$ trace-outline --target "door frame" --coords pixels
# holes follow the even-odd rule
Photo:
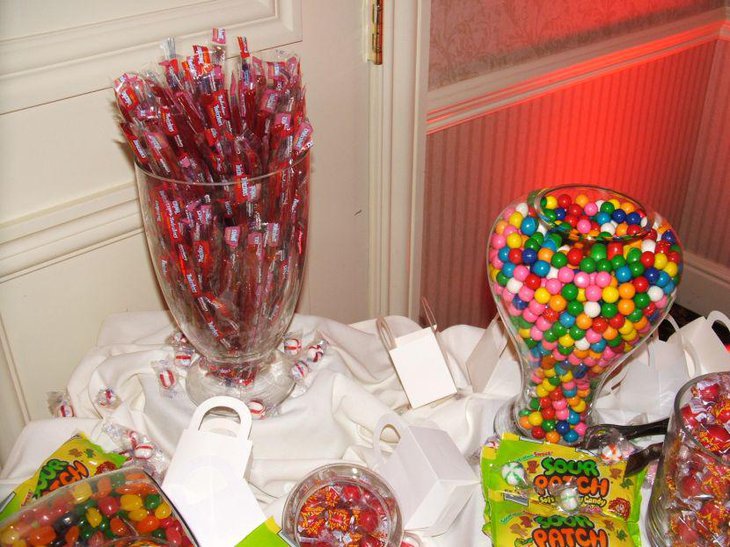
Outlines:
[[[371,316],[395,314],[418,318],[419,311],[421,244],[426,132],[426,105],[428,86],[428,67],[431,0],[385,0],[383,8],[383,65],[370,67],[370,241],[369,310]]]

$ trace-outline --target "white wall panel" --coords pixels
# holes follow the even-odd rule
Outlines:
[[[352,322],[368,317],[368,68],[363,58],[361,4],[320,0],[231,0],[146,2],[5,0],[0,5],[0,321],[0,464],[24,420],[47,417],[45,395],[48,390],[63,389],[73,368],[93,344],[104,317],[117,311],[163,309],[142,233],[131,164],[113,120],[110,79],[126,70],[136,70],[159,56],[158,41],[175,35],[180,50],[188,51],[191,44],[207,41],[212,26],[224,26],[231,35],[245,34],[254,50],[281,46],[300,54],[308,93],[308,111],[315,129],[307,274],[299,310]]]

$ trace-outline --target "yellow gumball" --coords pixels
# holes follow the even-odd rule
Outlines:
[[[534,297],[537,302],[541,304],[546,304],[550,301],[551,295],[549,291],[545,287],[540,287],[534,292]]]
[[[524,218],[522,214],[520,212],[516,211],[509,217],[509,224],[519,229]]]

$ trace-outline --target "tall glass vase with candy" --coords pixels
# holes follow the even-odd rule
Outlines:
[[[488,280],[500,315],[518,349],[522,374],[522,387],[519,395],[503,406],[495,418],[495,430],[499,433],[511,431],[533,438],[573,445],[581,440],[591,420],[592,406],[605,381],[655,329],[667,314],[675,298],[683,266],[683,253],[676,233],[664,218],[650,211],[633,198],[609,189],[585,185],[571,185],[536,191],[506,207],[498,217],[489,236],[488,251]]]
[[[180,328],[202,357],[187,371],[187,392],[198,403],[213,395],[226,394],[245,399],[257,417],[279,404],[294,387],[289,363],[277,358],[275,350],[293,317],[303,276],[308,219],[310,149],[312,128],[307,119],[298,57],[277,52],[265,59],[250,55],[244,39],[239,38],[240,54],[229,66],[225,66],[225,32],[214,28],[213,39],[208,45],[194,46],[191,57],[175,56],[173,40],[163,42],[165,54],[160,72],[127,73],[114,82],[122,129],[135,155],[139,197],[150,254],[163,295]]]

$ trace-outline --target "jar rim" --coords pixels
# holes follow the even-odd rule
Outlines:
[[[135,169],[143,173],[148,177],[160,181],[162,181],[177,185],[208,187],[220,187],[227,186],[241,182],[245,180],[248,183],[256,183],[264,180],[297,166],[306,160],[309,156],[311,150],[307,149],[295,159],[290,159],[286,165],[276,170],[254,177],[245,177],[241,180],[219,181],[210,182],[188,181],[177,179],[173,179],[155,174],[140,165],[136,159],[134,163]]]
[[[730,374],[726,372],[713,372],[693,378],[681,387],[675,398],[673,408],[674,416],[678,421],[679,427],[691,444],[704,455],[711,458],[720,465],[725,466],[730,466],[730,459],[725,459],[721,456],[711,451],[700,442],[697,438],[681,412],[681,401],[686,392],[701,381],[725,374]]]
[[[548,228],[562,232],[571,239],[592,242],[619,242],[640,239],[647,235],[653,228],[655,217],[654,213],[635,198],[614,189],[596,185],[577,183],[544,188],[531,193],[527,203],[534,208],[540,221],[544,223]],[[558,224],[547,216],[543,209],[542,200],[549,194],[555,194],[571,190],[577,193],[582,190],[594,193],[602,193],[607,199],[617,198],[623,202],[628,202],[634,205],[636,209],[644,211],[646,222],[636,234],[617,236],[613,234],[607,236],[599,234],[594,236],[580,233],[574,228],[567,230],[562,230],[563,223]]]

